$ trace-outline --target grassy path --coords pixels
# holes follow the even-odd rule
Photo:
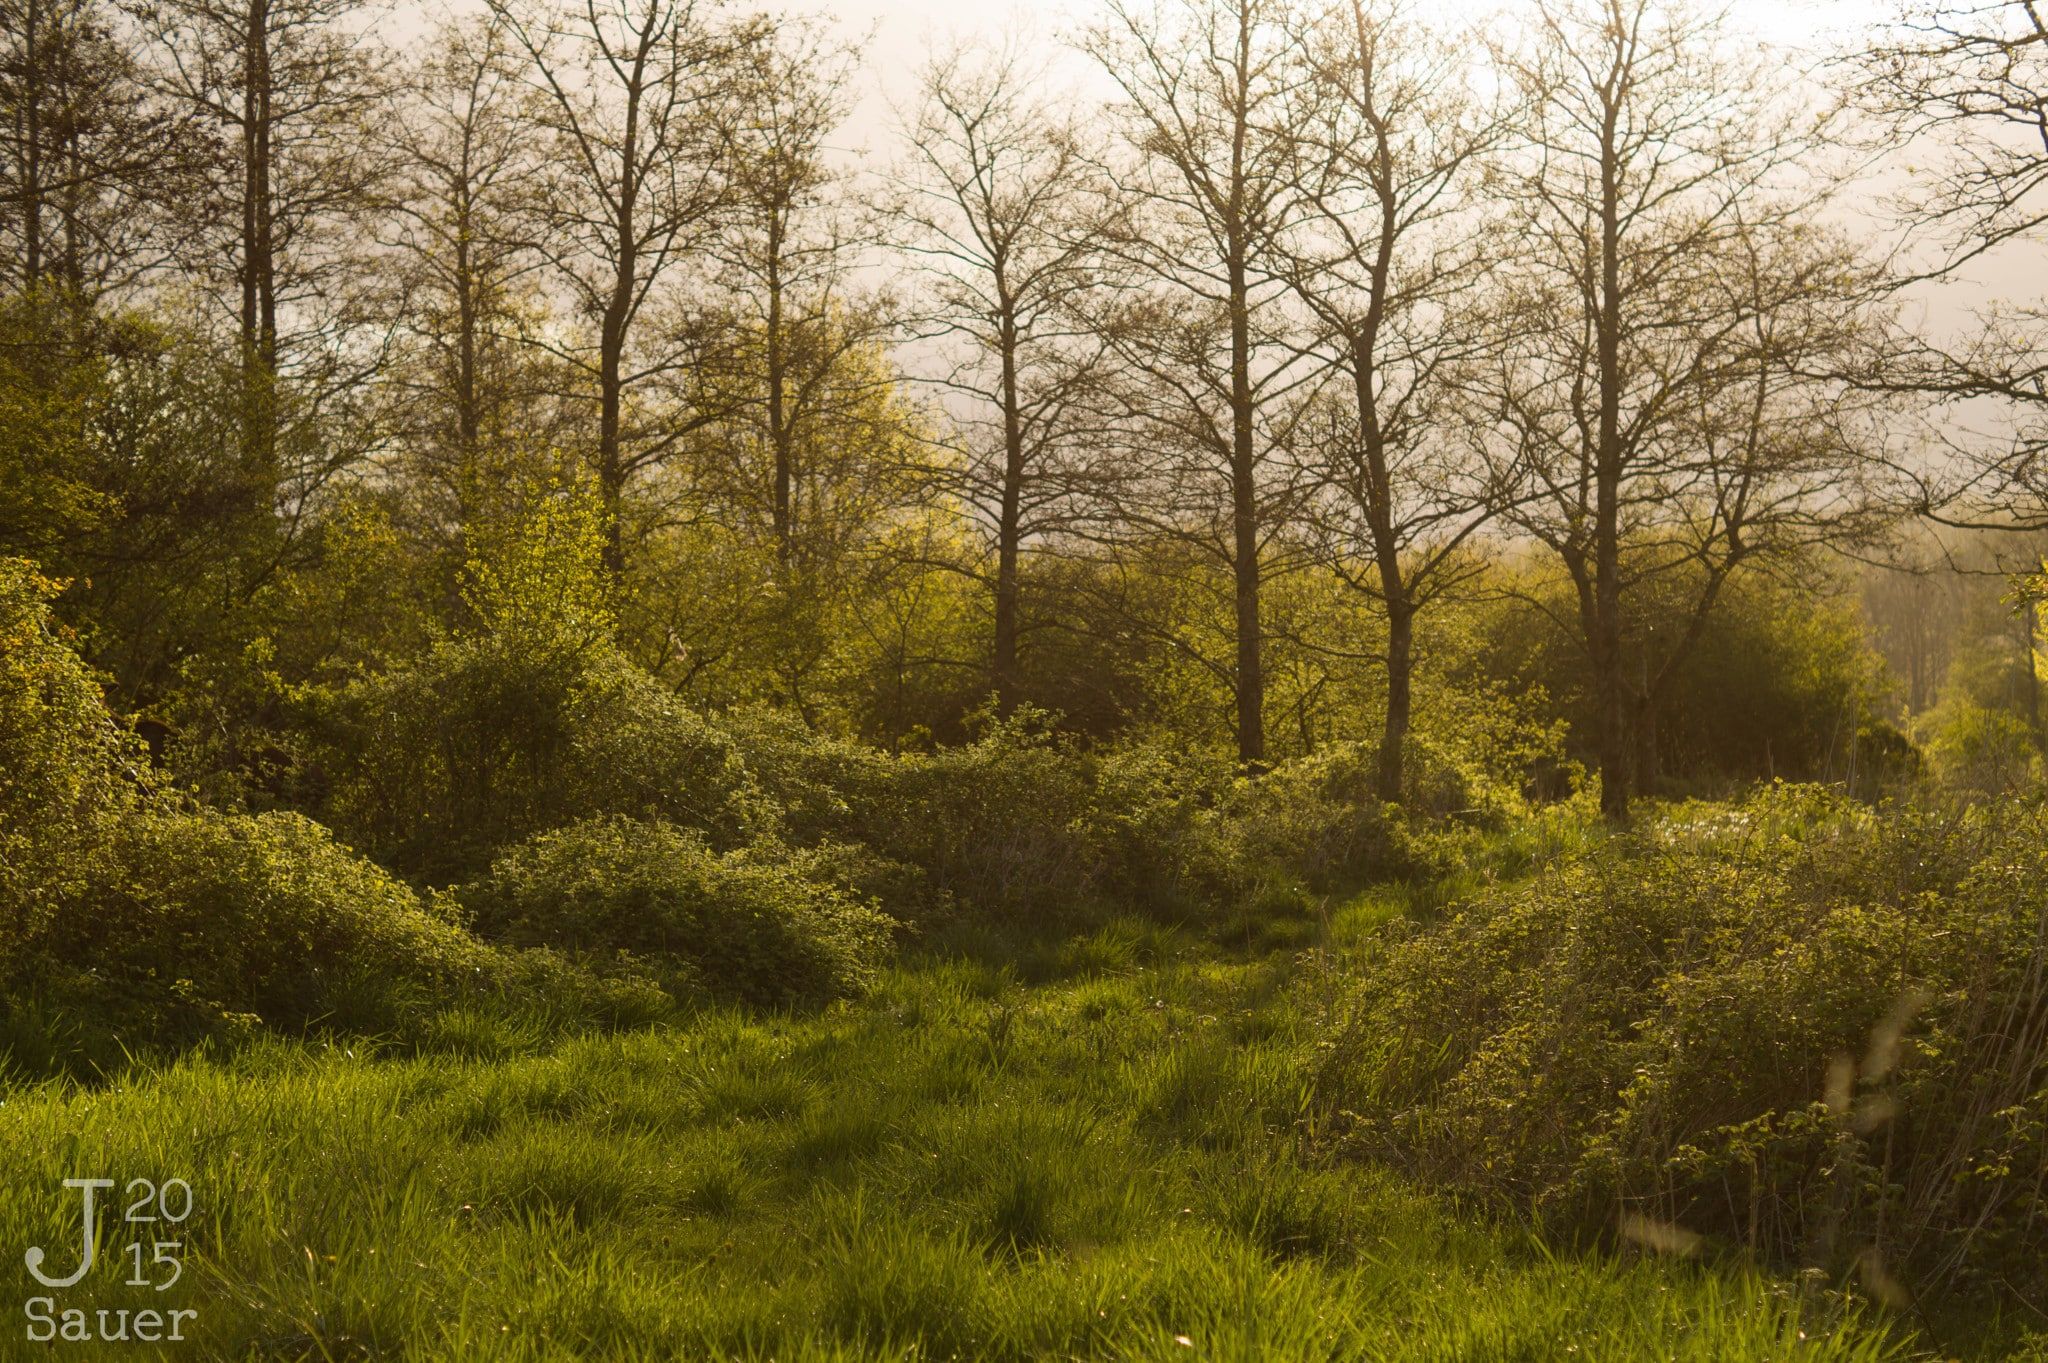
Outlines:
[[[675,1031],[575,1040],[520,1055],[479,1025],[461,1055],[383,1060],[277,1045],[218,1064],[197,1061],[107,1092],[13,1091],[0,1106],[0,1278],[10,1290],[0,1357],[138,1358],[150,1345],[27,1345],[21,1301],[43,1291],[64,1307],[194,1309],[175,1357],[232,1359],[930,1359],[1845,1360],[1885,1356],[1871,1338],[1802,1338],[1780,1295],[1698,1269],[1549,1260],[1526,1245],[1462,1225],[1431,1201],[1367,1170],[1307,1168],[1292,1156],[1306,1045],[1285,993],[1286,956],[1234,964],[1129,931],[1071,949],[1063,979],[1031,986],[978,965],[932,965],[896,972],[868,1000],[818,1018],[762,1021],[717,1014]],[[128,1286],[127,1243],[153,1228],[106,1220],[101,1269],[63,1292],[32,1287],[19,1246],[48,1244],[53,1266],[77,1262],[76,1202],[62,1178],[189,1179],[198,1208],[182,1226],[184,1277],[166,1293]]]

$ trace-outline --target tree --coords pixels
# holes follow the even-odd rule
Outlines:
[[[734,457],[766,466],[765,509],[777,564],[787,575],[805,553],[807,502],[822,506],[831,494],[817,483],[847,470],[807,467],[804,458],[811,427],[852,419],[860,395],[845,380],[860,367],[853,355],[872,347],[889,328],[887,309],[879,300],[860,296],[851,278],[856,256],[872,235],[831,157],[828,140],[849,114],[857,52],[816,22],[790,22],[752,36],[738,51],[731,87],[737,108],[725,224],[712,249],[733,280],[750,363],[726,371],[736,382],[724,398],[744,420]]]
[[[476,501],[549,441],[559,422],[542,397],[556,377],[530,338],[547,323],[534,282],[543,260],[528,231],[543,172],[530,137],[535,102],[502,22],[488,16],[442,26],[408,69],[401,99],[378,129],[394,165],[385,200],[382,240],[396,262],[389,315],[404,339],[386,380],[397,395],[396,423],[413,494],[428,505],[433,531],[461,529],[481,511]]]
[[[1304,378],[1296,351],[1285,344],[1272,251],[1287,224],[1294,147],[1284,131],[1288,92],[1300,75],[1298,51],[1281,26],[1280,0],[1168,0],[1143,8],[1113,0],[1110,19],[1088,34],[1085,45],[1123,94],[1113,112],[1136,159],[1128,169],[1129,211],[1119,229],[1105,235],[1106,248],[1134,273],[1135,281],[1103,323],[1130,378],[1121,403],[1139,438],[1126,455],[1148,450],[1150,508],[1125,498],[1117,511],[1167,533],[1195,537],[1228,565],[1234,583],[1234,663],[1230,670],[1239,760],[1260,765],[1266,751],[1260,590],[1272,537],[1299,499],[1285,465],[1284,399]]]
[[[489,8],[524,54],[538,99],[535,120],[553,174],[536,206],[534,239],[575,315],[594,327],[596,336],[550,340],[549,349],[594,387],[599,425],[593,463],[607,522],[604,561],[616,579],[626,566],[621,504],[629,481],[667,456],[682,433],[629,427],[628,399],[646,385],[688,363],[695,338],[687,325],[666,331],[642,326],[660,293],[694,254],[703,251],[714,216],[724,204],[731,103],[725,81],[738,34],[713,23],[693,0],[589,0],[577,7],[530,6],[518,0],[488,0]]]
[[[80,305],[135,282],[163,260],[173,241],[171,203],[195,190],[199,145],[189,118],[151,98],[134,54],[115,33],[114,17],[96,0],[0,0],[0,204],[0,275],[21,292],[49,285]]]
[[[1350,0],[1307,22],[1301,37],[1310,72],[1296,94],[1294,179],[1302,202],[1287,249],[1285,270],[1297,298],[1315,320],[1317,346],[1335,381],[1303,443],[1318,442],[1326,492],[1319,519],[1335,541],[1330,561],[1347,585],[1375,597],[1386,614],[1386,699],[1378,759],[1378,795],[1390,801],[1402,798],[1404,743],[1412,720],[1414,618],[1428,603],[1470,576],[1475,560],[1466,551],[1495,511],[1501,489],[1459,438],[1459,370],[1500,345],[1498,319],[1487,317],[1481,295],[1496,259],[1494,226],[1475,210],[1470,189],[1490,173],[1489,157],[1503,139],[1504,119],[1471,96],[1470,74],[1453,45],[1430,34],[1396,5]]]
[[[303,508],[315,488],[361,450],[327,448],[339,423],[328,408],[354,400],[382,356],[357,349],[364,317],[359,233],[374,205],[372,192],[382,168],[363,123],[380,106],[370,40],[356,24],[355,0],[145,0],[137,12],[154,45],[154,80],[165,93],[231,135],[223,150],[233,183],[220,185],[223,202],[205,204],[206,215],[235,226],[214,259],[225,261],[242,369],[244,454],[256,475],[274,480],[288,516]],[[298,416],[289,463],[281,447],[293,408]]]
[[[1643,0],[1551,0],[1540,7],[1532,50],[1505,59],[1530,108],[1521,163],[1512,186],[1515,236],[1526,245],[1517,282],[1521,340],[1501,364],[1495,401],[1506,449],[1526,474],[1516,521],[1552,552],[1573,586],[1575,622],[1594,680],[1603,812],[1625,819],[1631,790],[1655,783],[1655,708],[1732,572],[1744,564],[1862,524],[1855,404],[1817,376],[1840,372],[1843,357],[1862,352],[1869,278],[1845,244],[1810,225],[1820,191],[1794,192],[1789,169],[1821,146],[1811,121],[1759,75],[1740,73],[1723,53],[1721,29]],[[1692,594],[1672,637],[1629,639],[1631,599],[1685,572]]]
[[[1089,168],[1074,121],[1028,93],[1043,75],[1025,65],[1014,48],[979,51],[957,47],[934,56],[923,71],[921,104],[906,130],[914,196],[903,212],[912,233],[908,248],[927,270],[933,295],[923,338],[944,347],[944,366],[932,379],[947,403],[958,466],[950,488],[993,543],[993,615],[988,684],[1004,714],[1017,702],[1022,556],[1026,545],[1071,523],[1081,495],[1097,474],[1086,445],[1090,389],[1101,365],[1102,341],[1088,333],[1076,299],[1096,282],[1099,235]]]
[[[2038,249],[2048,215],[2048,13],[2036,0],[1915,0],[1861,57],[1852,90],[1862,108],[1878,118],[1889,147],[1915,150],[1911,187],[1894,203],[1909,227],[1909,243],[1927,254],[1896,281],[1902,286],[1956,278],[1975,265],[1991,266],[2005,279],[2026,277],[2028,253]],[[1952,405],[1987,402],[2003,406],[2010,418],[2009,436],[1998,443],[1962,443],[1960,479],[1947,470],[1914,469],[1924,510],[1951,524],[2002,528],[2048,523],[2048,319],[2039,299],[1999,299],[1982,312],[1980,329],[1951,341],[1917,339],[1867,380],[1876,388],[1927,396]]]

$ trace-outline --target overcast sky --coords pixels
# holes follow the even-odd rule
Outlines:
[[[889,101],[907,99],[915,72],[932,42],[983,34],[993,35],[1020,25],[1043,35],[1050,44],[1103,11],[1103,0],[1041,0],[1023,5],[1009,0],[801,0],[786,9],[830,16],[848,37],[872,36],[868,46],[867,97],[848,131],[848,141],[882,152],[890,136]],[[1733,26],[1792,49],[1817,52],[1879,17],[1891,0],[1734,0],[1728,5]],[[1490,15],[1510,18],[1525,0],[1410,0],[1413,11],[1441,22],[1485,22]],[[1068,79],[1086,80],[1077,63]]]

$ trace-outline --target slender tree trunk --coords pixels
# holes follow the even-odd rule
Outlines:
[[[1236,660],[1236,707],[1239,761],[1248,765],[1262,764],[1265,757],[1263,722],[1264,694],[1261,637],[1260,598],[1261,571],[1250,362],[1249,284],[1242,253],[1230,262],[1231,392],[1232,422],[1231,479],[1234,545]]]
[[[84,211],[83,201],[86,170],[76,130],[68,134],[64,154],[64,180],[66,185],[60,210],[63,234],[63,253],[58,272],[69,297],[83,300],[87,296],[84,248],[79,230]]]
[[[997,573],[994,607],[994,632],[991,681],[1000,714],[1008,715],[1016,703],[1019,576],[1022,492],[1025,474],[1023,429],[1018,385],[1016,329],[1006,299],[1001,344],[1001,373],[1005,458],[997,534]]]
[[[1386,661],[1388,673],[1386,707],[1378,758],[1377,793],[1382,801],[1397,802],[1403,798],[1405,771],[1405,744],[1412,718],[1412,672],[1413,610],[1390,595]]]
[[[243,39],[242,142],[243,176],[240,338],[242,349],[243,450],[252,478],[266,490],[274,488],[276,469],[275,393],[278,350],[275,277],[274,210],[271,200],[271,165],[273,142],[268,0],[250,0]]]
[[[456,397],[459,452],[465,470],[473,466],[479,449],[482,422],[478,399],[477,362],[477,332],[481,302],[472,264],[471,212],[465,206],[458,231],[455,257],[458,310]]]
[[[600,414],[597,471],[605,525],[603,565],[615,584],[624,576],[622,516],[625,475],[621,442],[623,326],[615,326],[612,316],[608,313],[600,347]],[[621,294],[629,286],[622,271]]]
[[[626,472],[621,434],[624,349],[637,279],[636,211],[638,187],[636,179],[639,91],[629,91],[625,116],[627,129],[620,155],[621,178],[616,203],[616,262],[613,290],[603,318],[599,358],[600,419],[597,470],[605,522],[604,567],[616,586],[623,578],[625,565],[622,519]]]
[[[1644,796],[1654,795],[1661,771],[1658,737],[1658,718],[1659,708],[1656,698],[1646,691],[1635,698],[1633,731],[1635,746],[1633,790]]]
[[[41,68],[41,0],[31,0],[26,13],[24,90],[18,135],[21,142],[21,209],[23,237],[23,286],[31,292],[38,286],[42,273],[44,196],[42,166],[42,96],[45,85]]]
[[[1599,396],[1595,456],[1595,522],[1594,526],[1595,628],[1590,650],[1595,669],[1598,712],[1598,752],[1602,784],[1602,812],[1617,823],[1628,819],[1630,762],[1625,685],[1622,674],[1619,538],[1619,500],[1622,466],[1620,423],[1621,364],[1620,360],[1619,193],[1614,112],[1610,110],[1602,141],[1601,272],[1596,333]]]
[[[793,441],[787,414],[787,359],[783,324],[784,304],[780,254],[783,242],[783,226],[780,209],[771,209],[766,260],[767,319],[766,330],[767,424],[774,466],[772,520],[778,565],[786,574],[792,558],[795,529]]]

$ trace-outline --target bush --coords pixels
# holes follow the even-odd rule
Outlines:
[[[1974,794],[2001,794],[2026,784],[2038,767],[2040,750],[2034,731],[2020,716],[2004,710],[1986,707],[1959,696],[1951,696],[1919,718],[1915,727],[1924,747],[1930,775],[1938,782],[1953,789]]]
[[[90,1022],[90,1028],[134,1043],[185,1043],[218,1031],[256,1026],[293,1030],[321,1027],[358,1034],[393,1030],[419,1008],[458,989],[472,988],[496,969],[496,959],[453,922],[424,908],[410,889],[335,843],[323,828],[299,816],[144,810],[125,819],[87,884],[71,893],[10,970],[6,993]]]
[[[887,949],[895,922],[868,903],[779,862],[772,847],[718,854],[696,832],[667,824],[612,817],[589,820],[538,836],[501,856],[487,875],[460,891],[461,901],[484,933],[519,946],[546,946],[584,957],[626,953],[665,965],[670,978],[699,984],[711,992],[766,1006],[807,1005],[858,992],[868,983]]]
[[[1313,755],[1279,766],[1259,780],[1236,782],[1218,812],[1225,829],[1217,841],[1220,860],[1211,874],[1223,876],[1279,867],[1302,879],[1310,889],[1325,893],[1353,888],[1371,881],[1412,878],[1432,867],[1424,840],[1414,835],[1400,808],[1381,804],[1374,794],[1377,756],[1372,744],[1330,744]]]
[[[1630,1218],[1721,1238],[1773,1257],[1932,1288],[1960,1276],[2039,1290],[2048,1232],[2036,1216],[2032,1191],[2048,1173],[2048,814],[2027,810],[1859,810],[1836,795],[1781,788],[1733,810],[1687,807],[1649,831],[1466,905],[1447,921],[1382,942],[1348,996],[1323,1088],[1362,1148],[1568,1227],[1606,1234]]]
[[[122,813],[135,802],[142,763],[140,746],[110,715],[97,682],[60,632],[48,605],[59,588],[23,560],[0,558],[0,962],[44,927],[60,905],[77,892]]]
[[[721,847],[737,844],[768,816],[729,737],[606,644],[506,635],[444,640],[413,663],[348,686],[324,708],[321,760],[328,776],[327,819],[338,831],[385,863],[429,882],[463,881],[484,869],[498,850],[544,830],[605,813],[657,818],[701,829]]]
[[[956,902],[1006,916],[1040,917],[1072,910],[1093,897],[1097,865],[1081,824],[1090,800],[1093,763],[1072,744],[1049,731],[1038,712],[1024,711],[993,724],[972,743],[928,753],[889,754],[855,743],[815,736],[792,722],[758,714],[742,717],[737,742],[790,843],[857,845],[867,850],[871,880],[906,894],[889,905],[918,917],[943,912]],[[915,887],[900,875],[875,874],[903,867],[915,869]]]

